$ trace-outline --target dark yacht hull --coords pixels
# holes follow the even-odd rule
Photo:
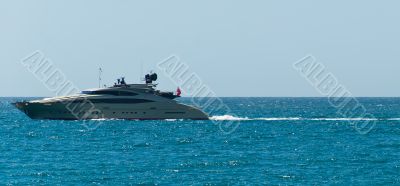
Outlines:
[[[121,119],[144,120],[153,120],[176,119],[204,120],[208,120],[210,118],[205,113],[198,109],[190,106],[176,103],[150,103],[128,104],[88,104],[80,103],[82,104],[74,103],[70,104],[64,103],[45,103],[23,102],[17,102],[13,105],[29,117],[33,119],[67,120],[76,120],[99,119]]]

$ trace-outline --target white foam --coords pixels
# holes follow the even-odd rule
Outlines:
[[[100,118],[96,119],[90,119],[88,120],[95,121],[112,121],[123,120],[125,119],[111,118]]]
[[[100,118],[98,119],[89,119],[92,121],[103,121],[110,120],[112,119]]]
[[[289,117],[285,118],[256,118],[253,120],[258,120],[273,121],[291,121],[298,120],[302,120],[301,118],[295,117]]]
[[[290,117],[258,117],[256,118],[242,117],[230,115],[216,115],[218,116],[213,116],[209,118],[210,120],[219,121],[400,121],[400,118],[312,118]],[[99,121],[105,121],[120,120],[124,120],[122,119],[109,119],[101,118],[99,119],[92,119],[90,120]],[[165,121],[171,122],[178,121],[183,121],[183,119],[165,119]]]
[[[223,121],[230,121],[235,120],[233,121],[248,120],[252,120],[246,117],[242,118],[244,117],[237,117],[229,115],[224,115],[222,116],[214,116],[210,117],[210,120]]]
[[[210,120],[221,121],[300,121],[298,120],[305,121],[369,121],[388,120],[400,120],[400,118],[388,118],[384,119],[370,118],[310,118],[290,117],[272,117],[270,118],[266,117],[256,118],[240,117],[229,115],[223,115],[221,116],[214,116],[210,117]]]
[[[317,121],[375,121],[379,119],[373,118],[311,118],[306,120]]]
[[[258,120],[273,121],[287,121],[296,120],[300,120],[302,119],[297,117],[279,118],[254,118],[242,117],[238,117],[230,115],[224,115],[220,116],[214,116],[210,117],[210,120],[223,121],[254,121]]]

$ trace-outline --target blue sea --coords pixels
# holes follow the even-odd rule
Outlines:
[[[400,98],[356,98],[366,110],[369,117],[344,116],[324,98],[220,98],[232,110],[229,114],[215,110],[210,115],[211,121],[170,120],[155,121],[113,120],[75,121],[32,120],[9,104],[15,101],[33,98],[0,98],[0,185],[400,185]],[[180,102],[191,104],[191,98],[180,98]],[[371,122],[368,129],[356,123]]]

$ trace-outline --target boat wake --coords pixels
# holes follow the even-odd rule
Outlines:
[[[229,115],[222,115],[218,116],[213,116],[209,118],[210,120],[215,121],[400,121],[400,118],[313,118],[291,117],[257,117],[253,118],[245,117],[241,117]],[[99,121],[127,120],[125,119],[106,119],[100,118],[102,119],[92,119],[90,120]],[[165,121],[170,122],[182,121],[185,119],[165,119]],[[140,120],[136,119],[134,119],[138,121]]]
[[[210,120],[221,121],[253,121],[257,120],[274,121],[284,121],[297,120],[301,120],[301,118],[296,117],[278,118],[255,118],[241,117],[237,117],[229,115],[225,115],[221,116],[214,116],[210,117]]]
[[[269,117],[271,118],[265,117],[254,118],[244,117],[240,117],[229,115],[224,115],[220,116],[214,116],[210,117],[210,120],[219,121],[400,121],[400,118],[311,118],[291,117]]]

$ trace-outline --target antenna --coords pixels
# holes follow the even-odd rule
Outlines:
[[[99,75],[98,79],[99,83],[98,81],[99,85],[98,83],[99,88],[101,88],[102,74],[102,72],[103,72],[101,67],[99,67]]]
[[[143,63],[140,63],[140,71],[139,84],[142,80],[143,76]]]

